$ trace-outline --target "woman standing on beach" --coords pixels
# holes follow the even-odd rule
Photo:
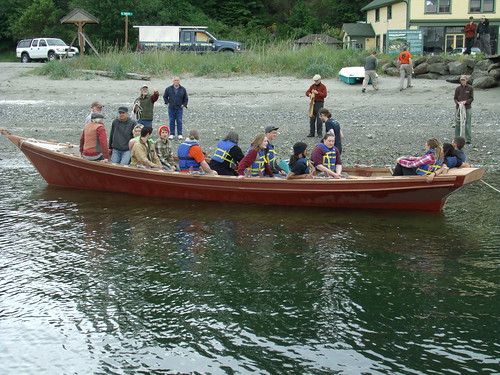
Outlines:
[[[258,133],[255,137],[251,144],[249,151],[239,164],[238,169],[238,178],[244,178],[246,174],[252,177],[263,177],[265,171],[270,177],[274,177],[274,176],[266,158],[265,152],[268,142],[268,141],[264,133]]]

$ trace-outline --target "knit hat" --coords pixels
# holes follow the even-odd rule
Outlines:
[[[293,145],[293,149],[294,155],[299,155],[303,153],[306,149],[307,148],[307,144],[303,142],[298,142]]]
[[[167,130],[167,133],[170,134],[170,131],[168,126],[164,125],[162,126],[160,126],[158,130],[158,134],[161,135],[161,131],[164,129]]]
[[[313,76],[313,81],[321,80],[322,79],[320,75],[318,74],[317,74]]]
[[[91,118],[92,120],[96,119],[101,118],[103,119],[104,117],[105,116],[100,113],[96,112],[95,112],[91,114]]]

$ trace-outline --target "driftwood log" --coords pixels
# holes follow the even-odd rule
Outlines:
[[[116,76],[115,72],[110,71],[96,70],[80,70],[81,72],[86,73],[94,74],[107,77],[113,78],[117,77]],[[135,73],[124,73],[125,76],[130,79],[142,80],[146,80],[148,81],[152,78],[150,77],[152,76]]]

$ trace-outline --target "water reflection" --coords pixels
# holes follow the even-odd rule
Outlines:
[[[0,367],[1,373],[40,372],[155,373],[336,373],[355,374],[432,373],[494,373],[497,354],[494,344],[498,333],[495,278],[499,258],[494,246],[496,225],[483,218],[489,204],[482,203],[476,216],[467,221],[462,216],[471,209],[459,200],[442,213],[331,210],[225,204],[171,200],[153,200],[143,197],[48,187],[28,168],[0,168],[2,195],[0,210],[2,265],[0,327],[2,333]],[[30,357],[20,351],[28,343],[38,352]]]

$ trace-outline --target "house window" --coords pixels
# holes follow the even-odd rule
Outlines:
[[[469,5],[469,12],[472,13],[479,13],[494,12],[494,0],[470,0]]]
[[[379,22],[380,18],[380,10],[378,7],[375,11],[375,22]]]
[[[392,5],[389,5],[387,8],[387,17],[388,21],[390,19],[392,19]]]
[[[426,0],[426,6],[425,13],[449,13],[450,11],[450,6],[451,0]]]

